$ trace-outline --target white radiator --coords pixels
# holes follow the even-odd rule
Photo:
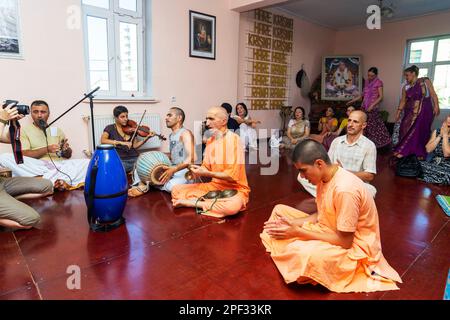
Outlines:
[[[96,145],[101,144],[101,136],[105,127],[109,125],[114,123],[114,117],[111,115],[94,115],[94,131],[95,141]],[[152,114],[146,113],[143,119],[142,124],[150,127],[151,131],[153,131],[157,133],[161,133],[160,116],[157,114]],[[139,150],[142,150],[161,147],[161,140],[157,137],[153,137],[146,142]],[[92,147],[92,128],[90,116],[84,117],[84,119],[88,121],[89,135],[89,149],[93,148]],[[135,120],[138,124],[143,114],[129,114],[129,119]]]

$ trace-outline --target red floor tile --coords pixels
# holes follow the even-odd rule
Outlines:
[[[7,293],[3,295],[0,295],[0,300],[41,300],[41,299],[37,290],[35,286],[26,286],[28,287],[21,288]]]
[[[450,243],[449,239],[450,229],[450,224],[447,222],[437,236],[429,246],[411,267],[403,278],[404,284],[401,286],[402,290],[390,292],[383,295],[383,299],[397,300],[398,299],[433,299],[442,300],[443,298],[449,270],[450,266]]]
[[[0,233],[0,296],[16,289],[32,285],[32,278],[24,258],[17,243],[13,233]]]
[[[144,249],[140,252],[135,252],[121,256],[109,261],[81,270],[81,290],[68,290],[66,285],[67,277],[62,277],[39,284],[40,289],[44,299],[158,299],[181,298],[185,295],[193,298],[197,295],[214,294],[221,298],[225,295],[225,291],[216,285],[182,260],[172,254],[162,245],[159,245]],[[200,282],[202,286],[197,286]]]
[[[38,210],[42,213],[42,222],[39,229],[16,233],[22,252],[37,282],[41,282],[65,274],[67,269],[71,265],[77,265],[81,267],[86,267],[123,254],[130,251],[139,250],[151,244],[152,238],[141,229],[130,222],[120,228],[108,233],[95,233],[90,231],[87,221],[83,193],[79,191],[53,196],[56,205],[49,206],[53,201],[47,201],[45,210]]]
[[[59,193],[49,198],[28,202],[42,214],[42,224],[39,229],[16,233],[17,243],[12,233],[0,233],[0,299],[39,299],[39,294],[32,281],[33,276],[44,299],[294,299],[300,300],[321,299],[441,299],[449,264],[450,233],[447,225],[449,220],[434,200],[435,195],[449,191],[442,187],[429,185],[409,179],[397,178],[387,164],[388,156],[379,156],[378,174],[373,184],[379,189],[376,200],[379,213],[383,252],[388,261],[403,277],[404,283],[399,291],[364,294],[335,294],[320,286],[285,284],[277,269],[261,243],[259,235],[274,206],[279,203],[289,205],[309,213],[315,212],[314,200],[301,188],[296,179],[297,173],[289,158],[285,156],[280,159],[280,170],[276,176],[260,176],[260,165],[247,165],[248,178],[252,191],[248,210],[230,219],[224,220],[196,215],[193,209],[172,209],[169,194],[153,191],[141,197],[129,200],[124,215],[127,219],[127,225],[107,234],[90,232],[86,220],[86,210],[82,191]],[[68,265],[79,265],[82,271],[82,291],[69,291],[66,286]]]

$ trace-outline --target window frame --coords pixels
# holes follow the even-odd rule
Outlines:
[[[144,7],[143,0],[135,0],[137,4],[137,11],[133,11],[121,8],[120,7],[120,0],[113,0],[113,10],[120,15],[124,15],[129,16],[135,18],[139,18],[139,19],[144,17]]]
[[[143,41],[144,43],[143,25],[143,21],[132,17],[120,17],[120,19],[116,16],[114,16],[115,22],[114,24],[116,37],[115,50],[117,62],[115,65],[116,70],[117,86],[117,96],[122,97],[130,96],[130,93],[141,98],[144,94],[145,89],[144,80],[144,68],[143,64],[144,56]],[[137,59],[137,69],[138,91],[126,91],[122,90],[122,84],[121,80],[122,76],[120,65],[121,64],[120,49],[120,22],[126,23],[137,24],[137,52],[138,50]]]
[[[114,99],[140,99],[149,97],[150,91],[147,72],[146,64],[146,20],[147,16],[146,11],[146,5],[144,0],[137,0],[137,12],[135,12],[119,8],[119,0],[109,0],[109,9],[82,4],[84,44],[87,86],[88,91],[92,90],[91,85],[91,81],[89,59],[89,38],[87,21],[88,17],[94,17],[107,19],[108,45],[109,90],[99,90],[99,98]],[[126,91],[122,90],[120,60],[120,22],[137,24],[137,47],[138,52],[137,56],[138,62],[137,70],[138,74],[138,91]]]
[[[438,49],[439,41],[443,39],[450,39],[450,34],[444,34],[442,35],[409,39],[407,41],[404,60],[403,70],[415,64],[419,69],[424,68],[428,68],[428,74],[427,76],[434,85],[434,79],[436,66],[443,65],[450,65],[450,60],[438,61],[437,60]],[[411,51],[411,45],[416,42],[430,41],[433,40],[434,42],[432,61],[431,62],[427,62],[419,63],[421,62],[414,63],[410,63]],[[448,106],[439,106],[443,109],[450,109],[450,105]]]

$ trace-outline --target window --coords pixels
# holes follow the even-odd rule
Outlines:
[[[86,61],[88,88],[93,89],[100,86],[100,94],[105,97],[118,98],[145,97],[150,94],[149,83],[144,83],[148,76],[145,72],[147,64],[145,60],[145,39],[146,13],[143,0],[82,0],[84,16]]]
[[[405,68],[406,68],[412,65],[419,67],[419,77],[428,77],[432,82],[439,99],[440,109],[450,109],[450,35],[436,37],[412,40],[408,41],[405,64]]]

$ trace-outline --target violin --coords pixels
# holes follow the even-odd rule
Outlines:
[[[124,133],[131,136],[136,134],[140,136],[141,137],[147,137],[151,134],[153,133],[148,126],[142,125],[138,126],[137,122],[132,120],[128,120],[127,124],[125,126],[121,126]],[[154,135],[160,139],[160,140],[165,141],[167,140],[166,137],[160,134],[156,134]]]

